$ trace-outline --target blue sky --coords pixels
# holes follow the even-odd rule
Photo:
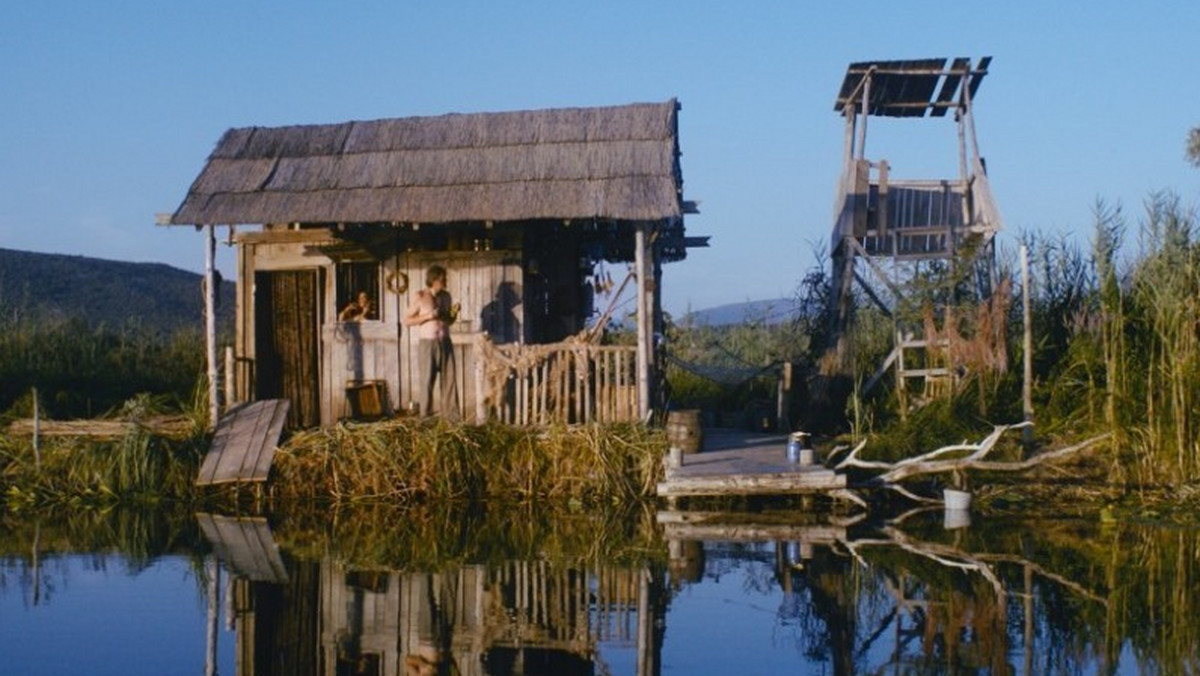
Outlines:
[[[689,234],[711,235],[713,245],[666,269],[664,296],[668,312],[791,294],[813,262],[812,245],[829,240],[834,185],[841,163],[842,122],[831,107],[850,61],[990,55],[995,59],[977,97],[976,126],[1010,241],[1022,229],[1090,234],[1090,210],[1097,197],[1122,205],[1135,218],[1150,191],[1166,189],[1194,204],[1200,173],[1182,159],[1187,130],[1200,123],[1200,81],[1195,72],[1200,2],[870,2],[504,2],[308,1],[10,0],[0,15],[0,247],[135,261],[156,261],[199,272],[203,265],[203,239],[189,228],[156,227],[154,213],[174,211],[223,130],[234,126],[299,124],[451,113],[620,104],[678,98],[686,197],[700,201],[701,214],[687,219]],[[871,125],[867,154],[887,157],[898,177],[954,176],[953,124],[948,120]],[[233,250],[220,246],[218,264],[232,278]]]

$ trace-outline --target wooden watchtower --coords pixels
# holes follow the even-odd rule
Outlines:
[[[952,293],[986,299],[993,289],[994,237],[1002,227],[977,141],[973,113],[974,99],[992,58],[984,57],[975,64],[968,58],[860,62],[849,65],[834,108],[845,118],[845,145],[842,173],[837,189],[831,246],[835,308],[833,333],[838,367],[845,370],[848,336],[854,321],[855,289],[895,322],[895,347],[867,384],[868,390],[893,368],[903,411],[912,394],[941,392],[957,378],[960,370],[953,362],[944,340],[930,340],[910,315],[902,317],[898,309],[912,297],[917,281],[937,271],[955,270],[960,283]],[[905,162],[867,156],[868,119],[873,116],[937,121],[950,117],[957,135],[957,158],[946,158],[950,166],[957,159],[958,175],[950,177],[898,177]],[[945,322],[945,307],[964,298],[942,297],[934,311]]]

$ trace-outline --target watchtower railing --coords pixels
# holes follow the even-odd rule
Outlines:
[[[840,185],[838,195],[839,211],[832,242],[835,251],[845,237],[855,238],[868,255],[904,258],[933,258],[952,254],[963,238],[970,234],[993,233],[1000,228],[985,176],[977,173],[965,180],[888,180],[886,161],[875,165],[864,159],[853,163]]]
[[[485,338],[478,353],[479,405],[486,418],[508,424],[531,424],[609,422],[638,421],[637,356],[636,346],[603,346],[577,342],[531,345],[509,344],[496,346]]]

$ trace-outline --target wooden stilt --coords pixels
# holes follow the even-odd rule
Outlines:
[[[215,301],[216,288],[215,275],[215,226],[209,223],[206,227],[204,294],[205,327],[210,423],[211,428],[215,429],[219,419],[219,397],[216,334]]]

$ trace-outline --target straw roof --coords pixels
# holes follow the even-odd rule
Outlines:
[[[225,132],[170,223],[179,224],[329,223],[507,221],[555,218],[602,218],[622,220],[656,220],[680,218],[682,180],[678,164],[677,101],[605,107],[416,117],[320,125],[233,128]]]

